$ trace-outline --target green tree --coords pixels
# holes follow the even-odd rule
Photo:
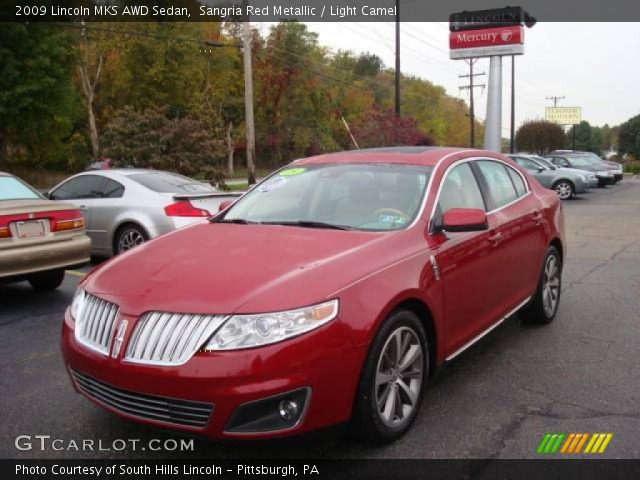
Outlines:
[[[601,155],[603,139],[600,129],[593,127],[586,121],[582,121],[581,123],[570,128],[567,134],[567,144],[573,144],[573,131],[575,128],[575,149],[578,150],[592,152]]]
[[[551,122],[538,120],[524,122],[518,129],[516,133],[515,139],[518,150],[541,154],[541,155],[553,150],[563,148],[565,140],[565,135],[561,126]]]
[[[21,161],[28,165],[45,165],[64,166],[64,141],[71,133],[74,122],[79,117],[80,99],[70,79],[76,64],[73,37],[65,30],[36,23],[1,23],[0,28],[0,166],[6,164],[8,160]]]
[[[621,155],[628,154],[637,159],[640,159],[640,115],[631,118],[619,126],[618,150]]]

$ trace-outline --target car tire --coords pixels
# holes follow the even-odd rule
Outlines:
[[[543,264],[538,281],[536,292],[529,303],[520,313],[524,320],[530,323],[541,324],[547,324],[552,322],[556,315],[558,308],[561,296],[562,264],[560,255],[556,247],[550,245],[545,255]]]
[[[64,280],[65,274],[64,268],[39,272],[28,277],[28,281],[34,290],[39,291],[47,291],[54,290],[60,286]]]
[[[555,190],[561,200],[567,200],[571,199],[574,195],[575,191],[575,187],[570,181],[564,180],[559,180],[553,184],[552,190]]]
[[[429,354],[427,338],[422,322],[412,311],[399,309],[391,313],[379,330],[370,347],[361,375],[354,404],[354,412],[352,420],[353,433],[363,440],[376,443],[389,443],[399,438],[409,430],[418,412],[427,382],[429,367]],[[403,348],[398,361],[397,348],[398,344]]]
[[[130,224],[125,224],[118,228],[115,236],[114,245],[114,253],[117,255],[122,253],[149,240],[149,236],[143,228],[136,224],[128,223]]]

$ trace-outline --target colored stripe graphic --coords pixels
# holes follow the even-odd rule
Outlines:
[[[613,436],[612,433],[574,433],[569,434],[561,433],[547,433],[541,441],[537,449],[537,454],[553,454],[557,453],[566,454],[579,454],[586,442],[585,454],[602,454],[606,449]]]

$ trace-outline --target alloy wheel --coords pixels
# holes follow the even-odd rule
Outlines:
[[[560,198],[560,199],[564,200],[569,199],[572,195],[572,189],[571,185],[565,182],[560,182],[555,186],[555,190]]]
[[[145,242],[145,240],[142,234],[138,230],[134,229],[127,229],[121,233],[118,243],[118,251],[121,253],[131,249]]]
[[[412,328],[403,326],[392,332],[385,343],[380,355],[376,371],[375,386],[375,399],[379,416],[383,423],[390,427],[400,427],[409,420],[419,401],[424,371],[423,348],[418,335]]]
[[[560,292],[560,269],[558,260],[555,255],[550,255],[547,259],[545,266],[544,273],[542,293],[543,307],[547,316],[552,317],[556,310],[558,303]]]

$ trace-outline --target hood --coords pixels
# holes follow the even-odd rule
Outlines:
[[[614,170],[620,170],[622,169],[622,165],[618,163],[604,160],[601,163],[609,169]]]
[[[255,313],[290,309],[321,302],[333,293],[380,267],[375,261],[390,263],[397,257],[389,252],[399,250],[385,247],[392,238],[410,233],[408,231],[386,232],[362,232],[269,225],[243,225],[212,223],[207,222],[193,225],[157,238],[111,260],[88,276],[83,285],[86,290],[119,305],[124,314],[138,315],[151,310],[172,312],[225,314],[236,313]]]

